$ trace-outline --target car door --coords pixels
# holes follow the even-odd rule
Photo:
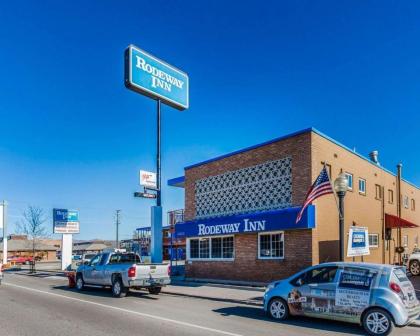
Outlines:
[[[98,263],[99,263],[101,259],[101,255],[96,255],[96,256],[92,258],[89,264],[85,266],[85,270],[83,273],[84,280],[86,283],[90,283],[95,284],[94,273],[96,271],[96,267]]]
[[[289,308],[295,315],[303,315],[315,317],[324,317],[329,318],[334,306],[336,288],[337,286],[338,266],[319,266],[313,268],[302,274],[291,282],[294,287],[288,298]]]
[[[94,283],[100,285],[105,285],[105,267],[109,256],[110,255],[106,253],[101,256],[100,260],[92,272],[92,276],[94,280]]]

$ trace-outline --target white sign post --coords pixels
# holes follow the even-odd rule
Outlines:
[[[61,258],[61,270],[65,270],[71,265],[72,261],[72,234],[62,234]]]
[[[368,229],[365,227],[360,227],[352,226],[349,230],[348,246],[347,251],[347,257],[355,257],[359,256],[370,255]]]
[[[3,239],[2,264],[7,264],[8,250],[7,245],[8,241],[7,236],[7,204],[4,200],[0,206],[0,229],[3,229]]]

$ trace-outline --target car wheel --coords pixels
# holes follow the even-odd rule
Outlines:
[[[412,261],[411,261],[409,265],[409,270],[412,275],[416,276],[420,274],[420,262],[416,260]]]
[[[121,278],[114,278],[111,289],[112,291],[113,296],[119,298],[125,297],[128,291],[125,286],[124,286],[122,281]]]
[[[77,274],[76,279],[76,288],[78,291],[82,291],[83,290],[85,285],[84,282],[83,278],[81,274]]]
[[[148,289],[149,293],[154,295],[158,295],[161,291],[161,287],[151,287],[149,288]]]
[[[269,303],[268,308],[268,312],[270,317],[277,320],[283,320],[287,319],[289,315],[289,311],[287,303],[282,299],[280,298],[273,298]]]
[[[384,336],[389,335],[392,331],[394,327],[392,318],[390,314],[386,311],[382,309],[378,308],[369,309],[364,315],[362,323],[365,330],[369,335],[377,336],[379,335]]]

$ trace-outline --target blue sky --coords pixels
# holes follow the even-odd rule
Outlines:
[[[407,1],[153,1],[52,1],[34,2],[2,2],[0,10],[0,198],[10,201],[11,232],[26,205],[31,204],[43,207],[49,216],[47,227],[51,228],[52,207],[80,208],[81,232],[76,238],[114,238],[114,209],[122,209],[121,238],[128,238],[135,227],[148,225],[151,200],[133,199],[132,194],[138,188],[138,169],[154,170],[155,148],[155,101],[125,89],[123,81],[123,53],[128,44],[134,44],[187,72],[190,78],[190,109],[183,112],[163,106],[163,181],[182,175],[184,166],[312,126],[363,154],[375,149],[379,150],[381,163],[392,171],[401,160],[405,178],[420,186],[419,112],[420,108],[420,40],[419,3]],[[163,192],[164,211],[183,207],[183,190],[164,187]]]

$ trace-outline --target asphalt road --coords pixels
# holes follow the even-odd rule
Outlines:
[[[228,335],[232,336],[299,335],[363,335],[362,329],[352,325],[322,320],[296,318],[284,323],[279,323],[267,319],[259,307],[235,304],[202,299],[183,297],[167,294],[152,296],[145,292],[137,291],[122,299],[112,298],[108,290],[98,289],[90,289],[81,293],[68,289],[66,279],[58,277],[38,277],[9,273],[0,287],[0,335],[11,336],[87,335],[91,336],[102,335],[108,336],[131,335]],[[396,330],[395,335],[420,335],[420,329],[412,326]]]

